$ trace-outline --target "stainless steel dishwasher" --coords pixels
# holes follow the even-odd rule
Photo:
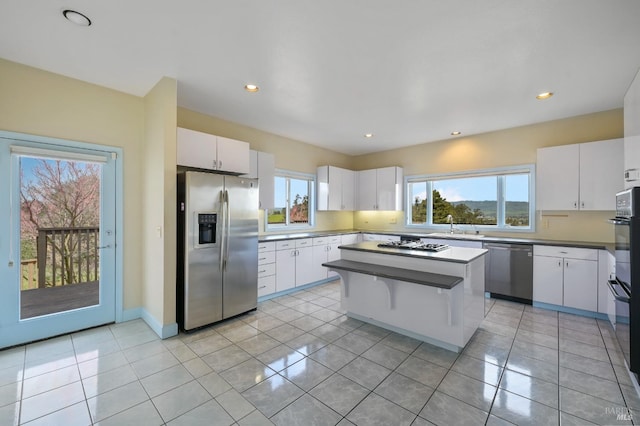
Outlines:
[[[488,250],[485,265],[485,291],[491,293],[491,296],[531,304],[533,289],[533,260],[532,245],[528,244],[494,243],[484,243],[483,247]]]

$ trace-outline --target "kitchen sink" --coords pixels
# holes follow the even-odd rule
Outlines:
[[[474,239],[479,239],[484,237],[484,235],[480,234],[474,234],[468,233],[468,234],[456,232],[457,233],[450,234],[452,233],[433,233],[427,234],[427,237],[444,238],[453,238]]]

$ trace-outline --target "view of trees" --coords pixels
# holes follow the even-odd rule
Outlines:
[[[309,220],[309,195],[301,196],[300,194],[296,194],[293,202],[289,210],[289,223],[307,223]],[[268,219],[269,224],[285,224],[286,207],[279,207],[269,210]]]
[[[456,223],[461,224],[492,225],[496,225],[497,221],[497,201],[465,201],[449,202],[442,196],[438,190],[432,190],[433,214],[433,224],[443,224],[447,223],[447,216],[452,215]],[[505,222],[512,226],[528,226],[529,222],[529,207],[528,202],[512,202],[506,201],[506,215]],[[427,219],[427,200],[416,197],[412,209],[412,223],[426,223]]]
[[[37,238],[40,230],[50,228],[68,230],[72,228],[98,227],[100,219],[100,166],[96,164],[71,161],[36,159],[26,157],[22,160],[20,189],[21,239],[21,263],[33,261],[37,258]],[[78,282],[88,279],[86,273],[73,266],[84,256],[85,263],[91,261],[97,264],[96,254],[87,252],[89,245],[87,238],[96,239],[91,245],[97,245],[97,234],[74,234],[61,231],[57,238],[48,238],[46,286]],[[54,278],[49,264],[54,255],[60,263],[59,270]],[[46,265],[37,265],[40,269]],[[87,255],[94,258],[88,260]]]

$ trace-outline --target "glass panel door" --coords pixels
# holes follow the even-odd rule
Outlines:
[[[116,254],[115,245],[116,237],[116,158],[106,151],[79,148],[72,143],[56,145],[0,138],[0,194],[7,203],[0,207],[0,309],[0,348],[50,337],[115,321]]]
[[[66,160],[21,156],[19,160],[20,192],[20,320],[98,305],[100,280],[100,211],[102,164],[75,160]]]

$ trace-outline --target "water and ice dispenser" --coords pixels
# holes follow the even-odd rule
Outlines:
[[[197,217],[198,227],[198,245],[209,244],[216,244],[217,213],[198,213]]]

